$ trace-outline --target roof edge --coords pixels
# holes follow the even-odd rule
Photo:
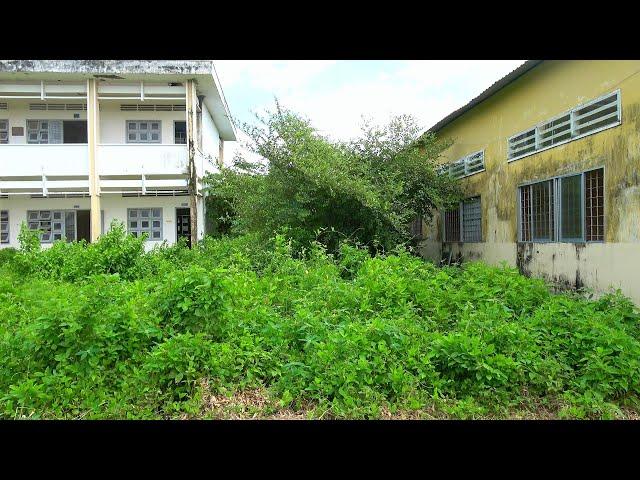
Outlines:
[[[451,113],[424,132],[425,133],[436,133],[449,124],[485,100],[489,98],[508,85],[543,62],[543,60],[527,60],[521,65],[494,83],[480,94],[465,105]]]

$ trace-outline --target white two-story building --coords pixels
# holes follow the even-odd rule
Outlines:
[[[236,140],[236,133],[212,61],[106,61],[86,60],[58,61],[0,60],[0,247],[17,247],[21,223],[40,232],[43,246],[62,239],[95,241],[116,219],[125,223],[128,232],[135,235],[148,234],[148,248],[164,240],[171,244],[184,235],[190,243],[201,239],[205,232],[205,205],[203,200],[202,179],[206,172],[216,171],[222,161],[224,142]]]

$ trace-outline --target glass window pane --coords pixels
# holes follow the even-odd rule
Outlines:
[[[563,240],[574,240],[581,241],[583,236],[583,230],[582,226],[583,222],[582,213],[582,175],[561,178],[561,236]]]

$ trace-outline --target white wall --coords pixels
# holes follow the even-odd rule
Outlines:
[[[147,112],[129,111],[120,111],[120,104],[137,103],[132,101],[105,100],[100,102],[100,143],[113,144],[126,144],[126,120],[148,120],[161,122],[161,144],[174,144],[174,121],[186,121],[186,112],[182,111],[160,112],[151,111]],[[29,111],[29,103],[42,103],[38,100],[27,99],[25,100],[5,100],[8,105],[8,110],[0,110],[0,119],[8,119],[10,132],[9,144],[26,144],[26,119],[50,120],[54,119],[67,120],[87,120],[86,111]],[[11,137],[11,128],[15,126],[23,127],[25,136]],[[81,97],[79,99],[51,101],[46,103],[86,103],[86,99]],[[168,104],[172,102],[153,101],[148,103]],[[74,118],[74,114],[79,114],[79,119]],[[203,144],[205,133],[203,130]]]
[[[0,110],[0,119],[9,119],[9,144],[27,144],[26,120],[51,120],[55,119],[64,120],[86,120],[86,111],[29,111],[29,103],[42,103],[38,100],[28,99],[22,99],[18,100],[5,100],[8,106],[8,110]],[[23,127],[24,136],[12,136],[11,131],[12,127]],[[80,98],[77,100],[68,100],[49,103],[86,103],[86,99]],[[74,118],[74,114],[79,114],[79,119]]]
[[[215,162],[219,156],[219,151],[220,143],[219,132],[213,120],[209,111],[204,103],[202,105],[202,150],[204,154],[210,156],[213,160],[212,165],[214,168],[216,164]],[[212,168],[205,165],[205,170]]]
[[[174,121],[186,121],[186,112],[182,111],[170,112],[161,112],[151,111],[147,112],[129,111],[120,111],[120,105],[134,102],[110,100],[100,102],[101,107],[100,114],[100,143],[107,144],[121,144],[126,143],[126,120],[140,120],[161,121],[161,143],[166,144],[174,144]],[[167,103],[154,101],[148,103]]]
[[[107,232],[112,220],[116,219],[126,223],[127,213],[127,208],[163,208],[163,240],[173,244],[176,240],[176,208],[182,208],[189,207],[189,196],[169,197],[122,197],[118,195],[102,195],[101,200],[101,208],[104,212],[104,227]],[[86,210],[90,208],[90,198],[74,198],[62,199],[54,198],[36,199],[13,196],[8,199],[0,199],[0,210],[9,210],[10,234],[10,244],[0,244],[0,248],[11,247],[18,248],[18,236],[22,222],[27,220],[27,210]],[[200,200],[198,220],[199,239],[204,235],[204,217],[202,211],[202,204]],[[145,248],[149,249],[162,242],[147,240]],[[43,244],[45,248],[51,244]]]

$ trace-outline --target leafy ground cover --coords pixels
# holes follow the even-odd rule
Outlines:
[[[471,263],[458,267],[439,268],[401,249],[371,258],[367,251],[343,243],[336,254],[330,256],[319,243],[296,255],[283,235],[264,245],[250,235],[229,239],[207,239],[192,251],[180,245],[144,252],[142,240],[126,236],[122,226],[116,226],[96,244],[58,243],[42,252],[31,234],[23,231],[21,251],[0,250],[0,415],[5,418],[563,418],[637,418],[640,385],[640,317],[631,302],[616,292],[592,301],[570,294],[553,294],[543,281],[522,277],[516,270]]]

